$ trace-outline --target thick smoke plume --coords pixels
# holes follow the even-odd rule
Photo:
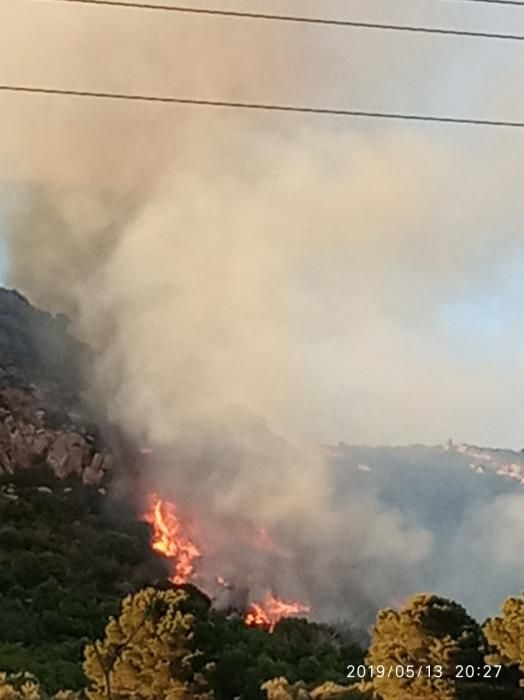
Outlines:
[[[495,421],[490,405],[501,405],[510,387],[516,399],[524,388],[507,369],[521,367],[515,346],[508,347],[506,366],[498,368],[488,347],[478,348],[455,324],[463,310],[482,290],[496,288],[506,277],[523,234],[508,217],[523,162],[512,139],[495,134],[486,147],[480,135],[395,126],[389,128],[234,113],[3,95],[0,146],[10,281],[42,307],[71,314],[78,334],[89,341],[98,355],[92,390],[104,398],[114,419],[153,450],[150,478],[190,510],[210,514],[222,526],[207,534],[227,575],[246,578],[255,568],[239,548],[238,523],[271,530],[290,565],[267,564],[276,585],[310,597],[315,613],[331,617],[389,602],[414,590],[419,564],[430,554],[432,541],[425,527],[381,506],[372,494],[351,493],[343,505],[334,506],[329,469],[315,445],[327,440],[370,441],[440,440],[451,432],[473,441],[516,441],[517,420],[510,410]],[[407,88],[391,91],[390,54],[402,45],[389,36],[372,52],[360,34],[351,42],[283,27],[164,17],[79,8],[74,12],[40,2],[29,19],[19,5],[2,8],[2,26],[10,26],[2,49],[3,71],[15,82],[128,91],[297,102],[335,102],[373,105],[373,100],[414,97]],[[431,53],[417,40],[408,56],[400,52],[395,75],[419,81],[429,66],[444,76],[455,51]],[[428,112],[434,97],[424,80],[414,105]],[[348,72],[358,58],[362,67],[349,92],[336,70]],[[327,67],[339,62],[330,82]],[[363,80],[366,69],[378,79]],[[500,333],[492,346],[501,349]]]

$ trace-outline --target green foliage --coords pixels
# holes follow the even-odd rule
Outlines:
[[[311,691],[312,700],[372,700],[372,695],[357,688],[339,685],[329,681]]]
[[[87,683],[82,668],[83,649],[87,644],[102,636],[109,617],[117,615],[122,597],[167,578],[164,561],[150,551],[150,526],[137,521],[135,513],[120,503],[108,500],[95,489],[71,483],[64,492],[65,485],[42,471],[35,470],[31,479],[28,473],[0,477],[0,483],[13,482],[19,500],[11,501],[0,498],[0,669],[13,673],[28,671],[37,676],[47,692],[55,693],[62,688],[81,689]],[[262,682],[285,675],[293,684],[302,679],[310,689],[329,680],[343,684],[346,663],[363,661],[359,646],[348,646],[327,626],[307,623],[303,620],[284,620],[277,626],[273,635],[261,629],[247,628],[239,618],[230,619],[210,609],[209,599],[194,587],[186,586],[186,599],[179,603],[181,610],[194,617],[193,631],[196,647],[204,653],[194,659],[194,670],[202,672],[207,663],[211,688],[219,700],[229,700],[238,696],[246,700],[263,700]],[[53,494],[37,492],[36,484],[51,487]],[[164,587],[172,592],[171,584]]]
[[[310,691],[305,683],[301,681],[292,684],[284,676],[270,680],[263,684],[262,688],[265,692],[268,700],[367,700],[371,700],[371,696],[354,687],[339,685],[332,682],[327,682],[316,688]]]
[[[25,648],[19,645],[8,644],[0,645],[1,669],[9,674],[18,675],[28,672],[33,676],[40,679],[46,678],[46,690],[57,693],[60,688],[72,688],[79,689],[84,685],[85,680],[79,659],[81,659],[83,643],[77,641],[76,646],[72,643],[68,645],[63,644],[59,645],[39,646],[35,648]]]
[[[381,678],[376,674],[372,680],[372,687],[382,700],[448,700],[470,697],[472,683],[455,681],[455,669],[457,664],[480,666],[484,663],[482,650],[483,640],[479,626],[458,603],[433,595],[419,595],[410,599],[401,611],[387,609],[379,612],[372,634],[372,640],[366,664],[375,666],[411,668],[428,667],[432,669],[432,673],[415,674],[415,678],[408,678],[406,674],[386,674]],[[439,673],[434,673],[437,667],[442,668],[442,678],[438,678]]]
[[[236,697],[241,697],[246,700],[261,700],[264,696],[261,684],[278,677],[283,677],[293,684],[301,681],[311,688],[329,680],[344,683],[346,665],[351,662],[358,663],[363,662],[363,652],[357,645],[345,645],[329,626],[293,619],[282,620],[271,634],[262,629],[246,627],[239,618],[228,618],[211,610],[207,618],[196,622],[195,633],[199,648],[205,649],[206,658],[213,662],[215,669],[211,679],[216,697],[225,700]]]
[[[101,635],[108,617],[116,613],[123,595],[166,577],[164,563],[150,551],[150,529],[145,523],[137,523],[135,513],[118,502],[111,502],[95,489],[77,483],[64,492],[65,485],[40,469],[0,477],[0,483],[12,482],[19,500],[0,499],[0,670],[16,673],[28,670],[36,675],[46,690],[53,693],[62,688],[81,689],[85,683],[82,667],[83,649],[87,641]],[[53,494],[39,492],[35,486],[44,484],[52,488]]]
[[[270,680],[263,684],[262,689],[266,692],[267,700],[311,700],[311,696],[303,682],[299,682],[292,684],[284,677],[279,677]]]
[[[41,700],[40,688],[35,679],[28,674],[24,674],[19,677],[10,678],[5,674],[0,672],[0,700]]]
[[[510,597],[504,602],[501,616],[492,618],[485,623],[483,631],[490,648],[487,658],[488,663],[505,665],[514,678],[519,678],[519,684],[524,687],[524,595],[519,597]]]
[[[27,672],[22,673],[12,674],[0,673],[0,700],[80,700],[80,696],[72,691],[60,691],[51,698],[44,692],[35,676]]]
[[[152,697],[167,700],[206,700],[211,697],[205,675],[209,665],[199,668],[199,658],[204,654],[196,648],[194,641],[194,615],[184,609],[189,594],[181,590],[162,590],[147,588],[124,599],[119,617],[110,619],[106,627],[104,639],[86,647],[84,669],[89,681],[88,697],[92,700],[107,700],[113,698],[120,700],[145,700]]]

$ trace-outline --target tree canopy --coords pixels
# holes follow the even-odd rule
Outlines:
[[[524,687],[524,595],[519,597],[509,597],[504,603],[502,609],[502,615],[489,619],[482,628],[490,648],[487,658],[487,662],[495,664],[501,664],[512,669],[515,677],[519,677],[519,685]]]
[[[435,595],[420,594],[413,597],[399,610],[386,609],[379,612],[372,633],[372,640],[367,658],[368,666],[385,668],[385,674],[374,673],[371,686],[382,700],[452,700],[460,698],[479,697],[480,690],[470,682],[455,679],[457,665],[480,667],[484,664],[483,651],[483,638],[480,627],[459,604]],[[389,668],[396,670],[390,674]]]
[[[90,700],[183,700],[191,698],[195,700],[208,700],[212,696],[205,676],[206,668],[198,670],[195,661],[204,654],[194,646],[194,615],[184,610],[183,605],[188,599],[187,593],[182,590],[160,590],[150,587],[124,599],[119,617],[110,619],[105,629],[105,639],[86,646],[84,669],[89,682],[87,694]]]

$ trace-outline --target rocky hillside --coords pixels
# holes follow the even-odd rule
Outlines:
[[[151,528],[139,520],[133,505],[106,487],[113,475],[111,452],[118,455],[118,437],[100,416],[96,416],[85,399],[84,377],[89,376],[90,352],[67,331],[67,319],[37,310],[17,292],[0,289],[0,673],[33,672],[53,692],[64,687],[77,689],[83,686],[82,660],[85,641],[101,635],[108,616],[117,612],[122,595],[166,578],[165,562],[150,549]]]
[[[15,291],[0,289],[0,475],[35,466],[48,466],[60,479],[75,474],[85,483],[101,485],[112,463],[109,452],[82,397],[84,388],[83,382],[90,359],[88,349],[67,332],[68,321],[63,315],[55,316],[33,308],[25,298]]]

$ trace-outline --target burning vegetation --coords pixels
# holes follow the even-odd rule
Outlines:
[[[172,568],[169,579],[173,584],[181,585],[192,582],[196,576],[195,567],[197,562],[202,556],[202,551],[191,539],[182,521],[175,504],[161,498],[156,494],[150,494],[148,509],[142,518],[152,526],[153,531],[151,545],[153,550],[169,560]],[[272,591],[268,591],[263,601],[252,601],[243,612],[246,626],[263,628],[272,632],[279,621],[284,618],[306,615],[310,612],[310,607],[297,601],[286,601],[276,596]],[[255,532],[254,545],[256,547],[263,543],[263,549],[270,549],[274,546],[266,530],[260,529]],[[236,587],[218,574],[214,580],[220,587],[232,590]]]
[[[150,503],[149,508],[144,516],[144,520],[153,526],[152,549],[173,562],[172,574],[169,578],[174,583],[180,585],[189,582],[194,572],[195,563],[201,556],[201,552],[186,533],[178,514],[175,504],[160,499],[156,494],[152,494],[149,499]]]
[[[308,614],[311,609],[307,606],[297,602],[287,602],[275,596],[270,591],[262,603],[252,602],[249,609],[244,618],[245,625],[264,628],[272,632],[277,623],[283,618],[292,617]]]

